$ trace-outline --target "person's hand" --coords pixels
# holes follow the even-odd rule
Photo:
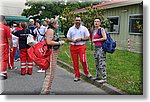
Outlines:
[[[63,41],[59,41],[60,46],[61,46],[66,42]]]
[[[79,38],[74,41],[79,42],[81,41],[81,38]]]
[[[92,41],[93,43],[97,42],[97,39],[93,39]]]
[[[73,44],[74,43],[78,42],[76,40],[72,40]]]
[[[10,52],[13,52],[13,48],[10,48]]]

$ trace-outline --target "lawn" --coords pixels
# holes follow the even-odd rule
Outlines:
[[[106,58],[107,68],[107,79],[108,83],[115,87],[116,87],[121,90],[126,92],[129,94],[135,94],[140,95],[138,94],[143,94],[143,58],[142,54],[127,51],[117,50],[116,49],[115,53],[111,54],[107,54],[107,60]],[[69,59],[70,54],[69,49],[69,44],[65,44],[60,50],[59,56],[59,60],[61,60],[71,65],[72,65],[72,61],[70,57]],[[90,44],[87,44],[87,52],[86,52],[89,69],[90,73],[94,76],[95,76],[95,72],[96,72],[95,68],[93,52],[90,48]]]

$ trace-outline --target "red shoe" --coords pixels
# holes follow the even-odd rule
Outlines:
[[[25,75],[26,73],[26,68],[21,68],[21,75]]]
[[[32,75],[32,68],[28,68],[28,75]]]

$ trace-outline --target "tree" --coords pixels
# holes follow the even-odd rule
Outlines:
[[[87,28],[91,29],[93,26],[93,22],[95,18],[97,18],[101,19],[102,23],[101,21],[101,26],[105,28],[109,28],[110,26],[110,22],[107,17],[104,16],[104,14],[105,10],[101,8],[93,8],[93,6],[89,6],[91,7],[86,7],[85,12],[80,12],[76,13],[72,12],[69,8],[65,8],[62,14],[61,14],[59,19],[60,19],[62,26],[60,27],[64,30],[66,30],[74,24],[74,20],[76,16],[80,16],[82,19],[83,23]]]
[[[79,2],[81,1],[85,1],[83,0],[78,0],[78,2],[65,2],[65,0],[42,0],[44,1],[36,0],[28,0],[25,4],[28,8],[23,10],[22,15],[23,16],[29,17],[42,19],[45,18],[54,18],[56,16],[61,15],[64,10],[66,7],[70,9],[68,10],[74,10],[90,6],[90,5],[94,5],[100,3],[98,2]]]
[[[37,18],[41,19],[46,18],[51,18],[55,17],[55,16],[60,14],[63,10],[63,5],[61,5],[61,4],[57,2],[52,2],[54,3],[50,2],[44,2],[46,1],[36,2],[29,1],[24,4],[30,8],[28,8],[23,10],[22,16]]]

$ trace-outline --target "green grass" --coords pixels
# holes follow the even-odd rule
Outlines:
[[[107,67],[107,79],[108,83],[115,87],[116,87],[122,90],[123,91],[127,92],[129,94],[135,94],[140,95],[138,94],[143,94],[143,63],[142,58],[143,58],[142,54],[127,51],[117,50],[114,52],[116,53],[110,54],[107,53],[106,59]],[[96,69],[95,67],[94,60],[93,51],[91,51],[90,46],[91,45],[87,44],[87,52],[86,52],[89,69],[90,73],[94,76],[95,76]],[[64,47],[61,48],[59,55],[59,59],[71,65],[72,65],[72,60],[66,55],[68,54],[71,58],[69,50],[69,44],[65,44]],[[81,66],[80,64],[80,67],[82,70]],[[67,54],[65,53],[66,50]]]

